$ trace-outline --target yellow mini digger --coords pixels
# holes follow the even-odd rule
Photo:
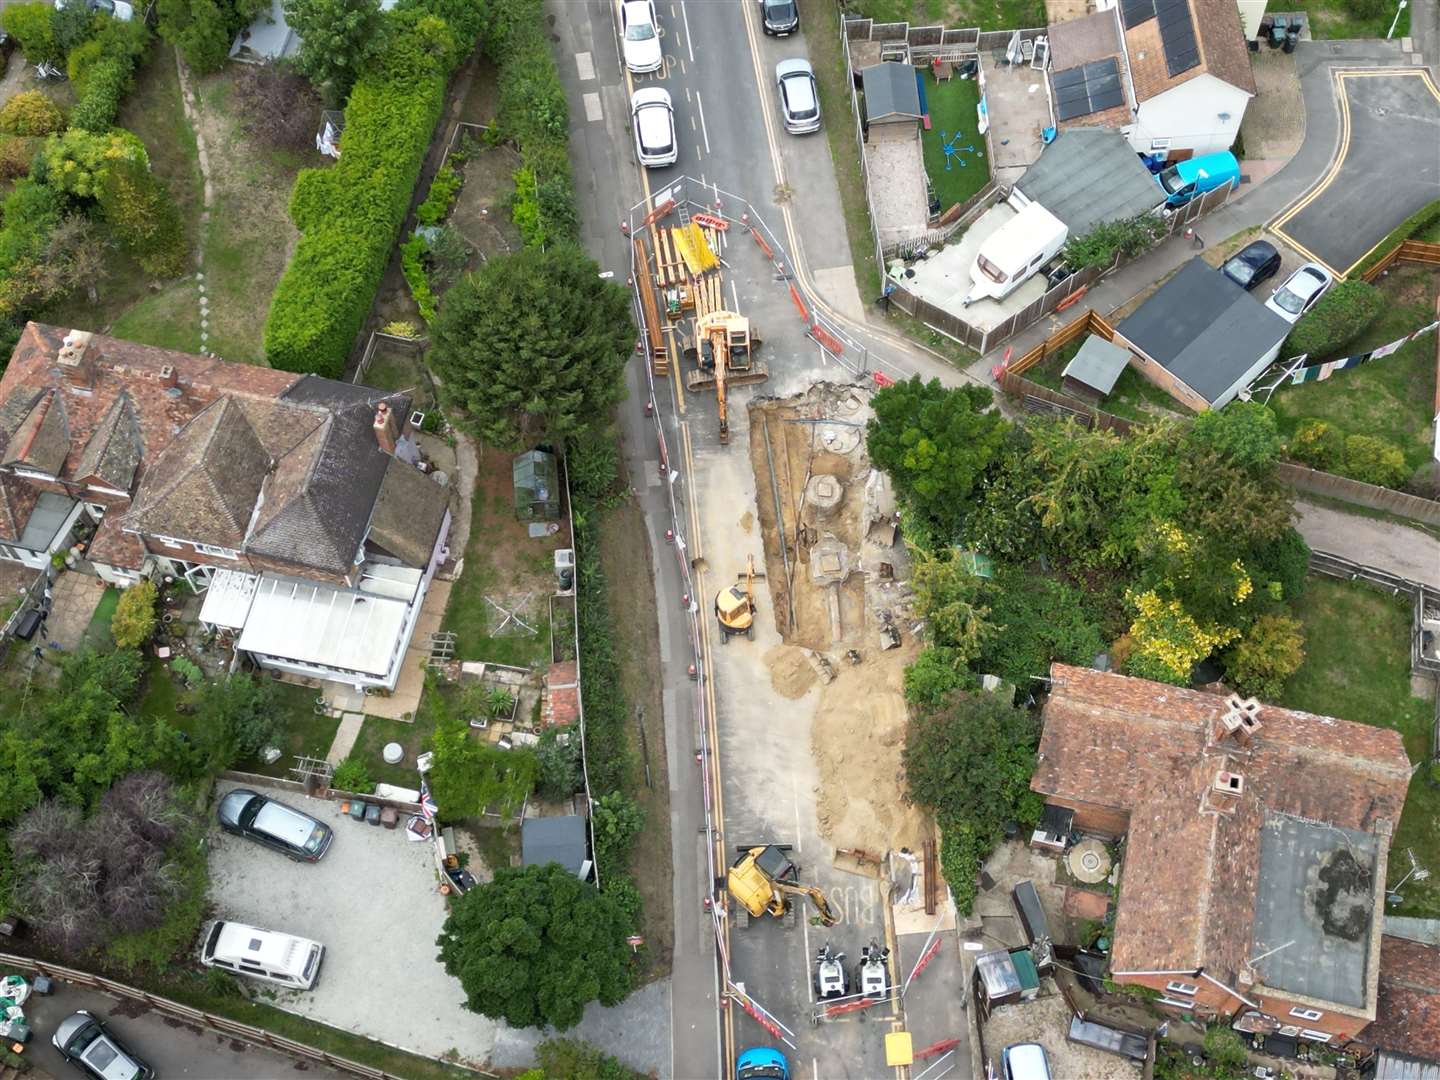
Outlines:
[[[769,844],[736,848],[741,854],[727,873],[727,888],[737,902],[737,925],[741,928],[748,927],[750,919],[768,914],[782,919],[786,927],[793,927],[795,920],[794,897],[803,896],[814,906],[821,923],[828,928],[840,922],[820,888],[798,882],[800,868],[789,859],[790,846]]]

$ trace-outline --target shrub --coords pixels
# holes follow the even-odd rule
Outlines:
[[[116,645],[122,648],[132,648],[141,646],[152,636],[158,617],[155,609],[158,595],[155,585],[148,580],[139,582],[122,592],[111,619],[111,633]]]
[[[607,875],[622,873],[629,860],[634,841],[644,824],[645,816],[644,809],[622,792],[613,791],[594,801],[591,814],[596,858],[602,882]]]
[[[105,171],[100,194],[100,204],[106,220],[120,243],[132,254],[147,273],[159,277],[173,277],[183,270],[188,248],[179,214],[165,187],[146,166],[131,160]]]
[[[428,324],[435,319],[437,312],[437,300],[430,286],[424,264],[426,245],[424,238],[417,234],[400,246],[402,273],[419,310],[420,316]]]
[[[1384,259],[1395,248],[1405,240],[1425,230],[1440,219],[1440,200],[1436,200],[1423,207],[1404,221],[1378,244],[1355,269],[1354,276],[1362,277],[1364,273]]]
[[[907,702],[916,708],[935,708],[940,706],[952,691],[963,689],[974,689],[977,683],[952,648],[933,645],[926,646],[904,672],[904,695]]]
[[[1251,558],[1250,566],[1257,580],[1262,582],[1275,600],[1290,603],[1302,597],[1307,582],[1310,548],[1298,531],[1292,527],[1277,540],[1258,549]]]
[[[63,129],[65,125],[64,114],[46,95],[36,89],[13,95],[0,110],[0,131],[7,135],[30,136],[48,135]]]
[[[1072,270],[1094,267],[1107,268],[1114,264],[1117,257],[1129,259],[1137,256],[1150,248],[1165,235],[1165,222],[1159,215],[1147,213],[1132,218],[1102,223],[1085,234],[1068,239],[1063,250],[1063,258]]]
[[[27,61],[32,64],[46,62],[58,64],[63,60],[63,53],[55,37],[52,16],[54,12],[52,4],[44,2],[35,2],[10,6],[0,16],[0,24],[7,33],[18,42]]]
[[[1290,456],[1310,467],[1324,471],[1334,471],[1343,465],[1345,450],[1343,433],[1327,421],[1312,418],[1302,420],[1286,447]]]
[[[203,680],[204,676],[202,669],[187,657],[179,656],[172,660],[171,667],[173,671],[187,687],[193,687],[200,684]]]
[[[1366,330],[1380,314],[1385,305],[1385,298],[1376,287],[1358,279],[1351,279],[1333,285],[1314,307],[1299,319],[1285,343],[1285,353],[1291,356],[1305,354],[1310,360],[1319,360],[1336,353]]]
[[[37,139],[19,136],[11,136],[0,139],[0,180],[15,180],[25,176],[30,172],[38,143]]]
[[[44,299],[46,279],[43,270],[43,256],[51,235],[61,218],[61,195],[51,187],[28,178],[19,180],[0,208],[0,217],[5,224],[0,230],[0,318],[13,322],[22,320],[32,306]]]
[[[339,790],[363,794],[368,794],[374,791],[375,785],[364,761],[352,755],[346,758],[335,768],[332,780],[332,786]]]
[[[429,240],[426,255],[428,274],[432,289],[442,292],[458,282],[474,251],[458,230],[448,224],[439,227]]]
[[[559,801],[568,798],[581,788],[582,779],[579,738],[568,732],[562,741],[560,731],[552,728],[542,734],[535,749],[538,769],[536,791],[542,798],[552,801]]]
[[[462,184],[462,177],[446,162],[438,170],[425,199],[416,209],[416,221],[422,225],[438,225],[448,215]]]
[[[225,64],[234,35],[270,5],[258,0],[157,0],[157,15],[160,37],[177,48],[187,64],[203,75],[218,70]]]
[[[95,40],[100,44],[102,56],[83,69],[80,96],[70,115],[71,126],[97,133],[104,133],[114,124],[122,100],[132,84],[134,69],[147,48],[150,38],[148,27],[142,19],[127,21],[103,20],[103,25]]]
[[[73,0],[55,8],[51,16],[51,25],[57,48],[61,55],[65,55],[90,39],[95,31],[97,20],[87,4]]]
[[[92,68],[105,58],[104,46],[100,40],[92,38],[68,52],[66,63],[66,73],[78,96],[84,94]]]
[[[1301,625],[1297,620],[1283,615],[1263,615],[1254,622],[1224,657],[1227,675],[1242,693],[1267,701],[1279,700],[1288,679],[1304,663],[1304,636]]]
[[[525,749],[502,750],[471,738],[466,720],[453,714],[441,694],[433,693],[430,697],[437,718],[433,740],[433,763],[429,774],[431,791],[442,813],[448,818],[478,816],[489,809],[502,813],[513,812],[533,789],[537,765],[535,754]]]
[[[530,168],[522,167],[513,174],[514,189],[511,199],[511,210],[512,218],[521,235],[524,245],[534,247],[543,247],[545,243],[545,234],[534,174]]]
[[[265,329],[265,349],[271,365],[293,371],[338,375],[364,321],[410,201],[429,140],[441,112],[448,69],[456,45],[442,21],[429,15],[402,21],[396,35],[371,68],[356,82],[345,111],[344,153],[337,163],[325,170],[323,188],[314,186],[312,169],[302,171],[291,201],[291,215],[304,234],[276,289]]]
[[[1409,475],[1410,471],[1401,448],[1378,437],[1356,434],[1345,438],[1345,457],[1343,471],[1345,475],[1360,481],[1386,487],[1399,487]]]

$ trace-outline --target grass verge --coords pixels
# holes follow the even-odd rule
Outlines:
[[[1307,14],[1312,38],[1317,39],[1344,40],[1364,38],[1385,38],[1396,15],[1396,2],[1387,0],[1382,11],[1373,16],[1363,17],[1354,14],[1345,0],[1297,0],[1284,8],[1286,12],[1302,11]],[[1408,4],[1399,14],[1393,37],[1397,39],[1410,35],[1410,12]]]
[[[1294,609],[1306,633],[1306,661],[1288,685],[1280,703],[1285,706],[1400,731],[1412,763],[1429,757],[1430,728],[1434,717],[1432,703],[1410,695],[1410,640],[1411,600],[1388,596],[1362,584],[1312,577]],[[1428,768],[1415,772],[1391,849],[1388,881],[1393,887],[1410,867],[1404,852],[1409,847],[1423,866],[1440,867],[1440,788],[1430,782]],[[1426,917],[1440,917],[1440,881],[1433,877],[1424,881],[1411,880],[1404,888],[1405,903],[1389,910],[1396,914]]]

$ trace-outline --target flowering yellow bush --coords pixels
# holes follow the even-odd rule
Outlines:
[[[1177,685],[1187,685],[1193,666],[1239,636],[1239,630],[1216,625],[1203,626],[1186,612],[1179,601],[1162,599],[1153,589],[1142,592],[1127,592],[1126,600],[1137,613],[1128,634],[1133,646],[1125,667],[1131,674]]]

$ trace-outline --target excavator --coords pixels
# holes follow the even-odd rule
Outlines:
[[[716,392],[720,443],[729,443],[727,403],[728,386],[762,381],[768,377],[768,371],[763,363],[754,359],[754,352],[762,342],[754,335],[748,318],[726,310],[714,310],[695,319],[695,343],[685,350],[686,356],[694,360],[698,366],[687,374],[687,388],[691,390],[714,388]]]
[[[754,581],[755,577],[754,558],[752,553],[747,560],[747,567],[743,590],[739,581],[718,592],[715,602],[715,613],[721,629],[720,639],[722,644],[728,644],[730,636],[742,634],[753,641],[754,618],[756,609],[754,599]]]
[[[728,871],[727,880],[728,890],[738,903],[738,925],[745,929],[751,919],[767,914],[784,919],[786,927],[793,926],[795,918],[793,897],[804,896],[813,904],[822,925],[829,927],[840,922],[820,888],[798,882],[800,868],[789,859],[790,845],[738,846],[739,857]]]

